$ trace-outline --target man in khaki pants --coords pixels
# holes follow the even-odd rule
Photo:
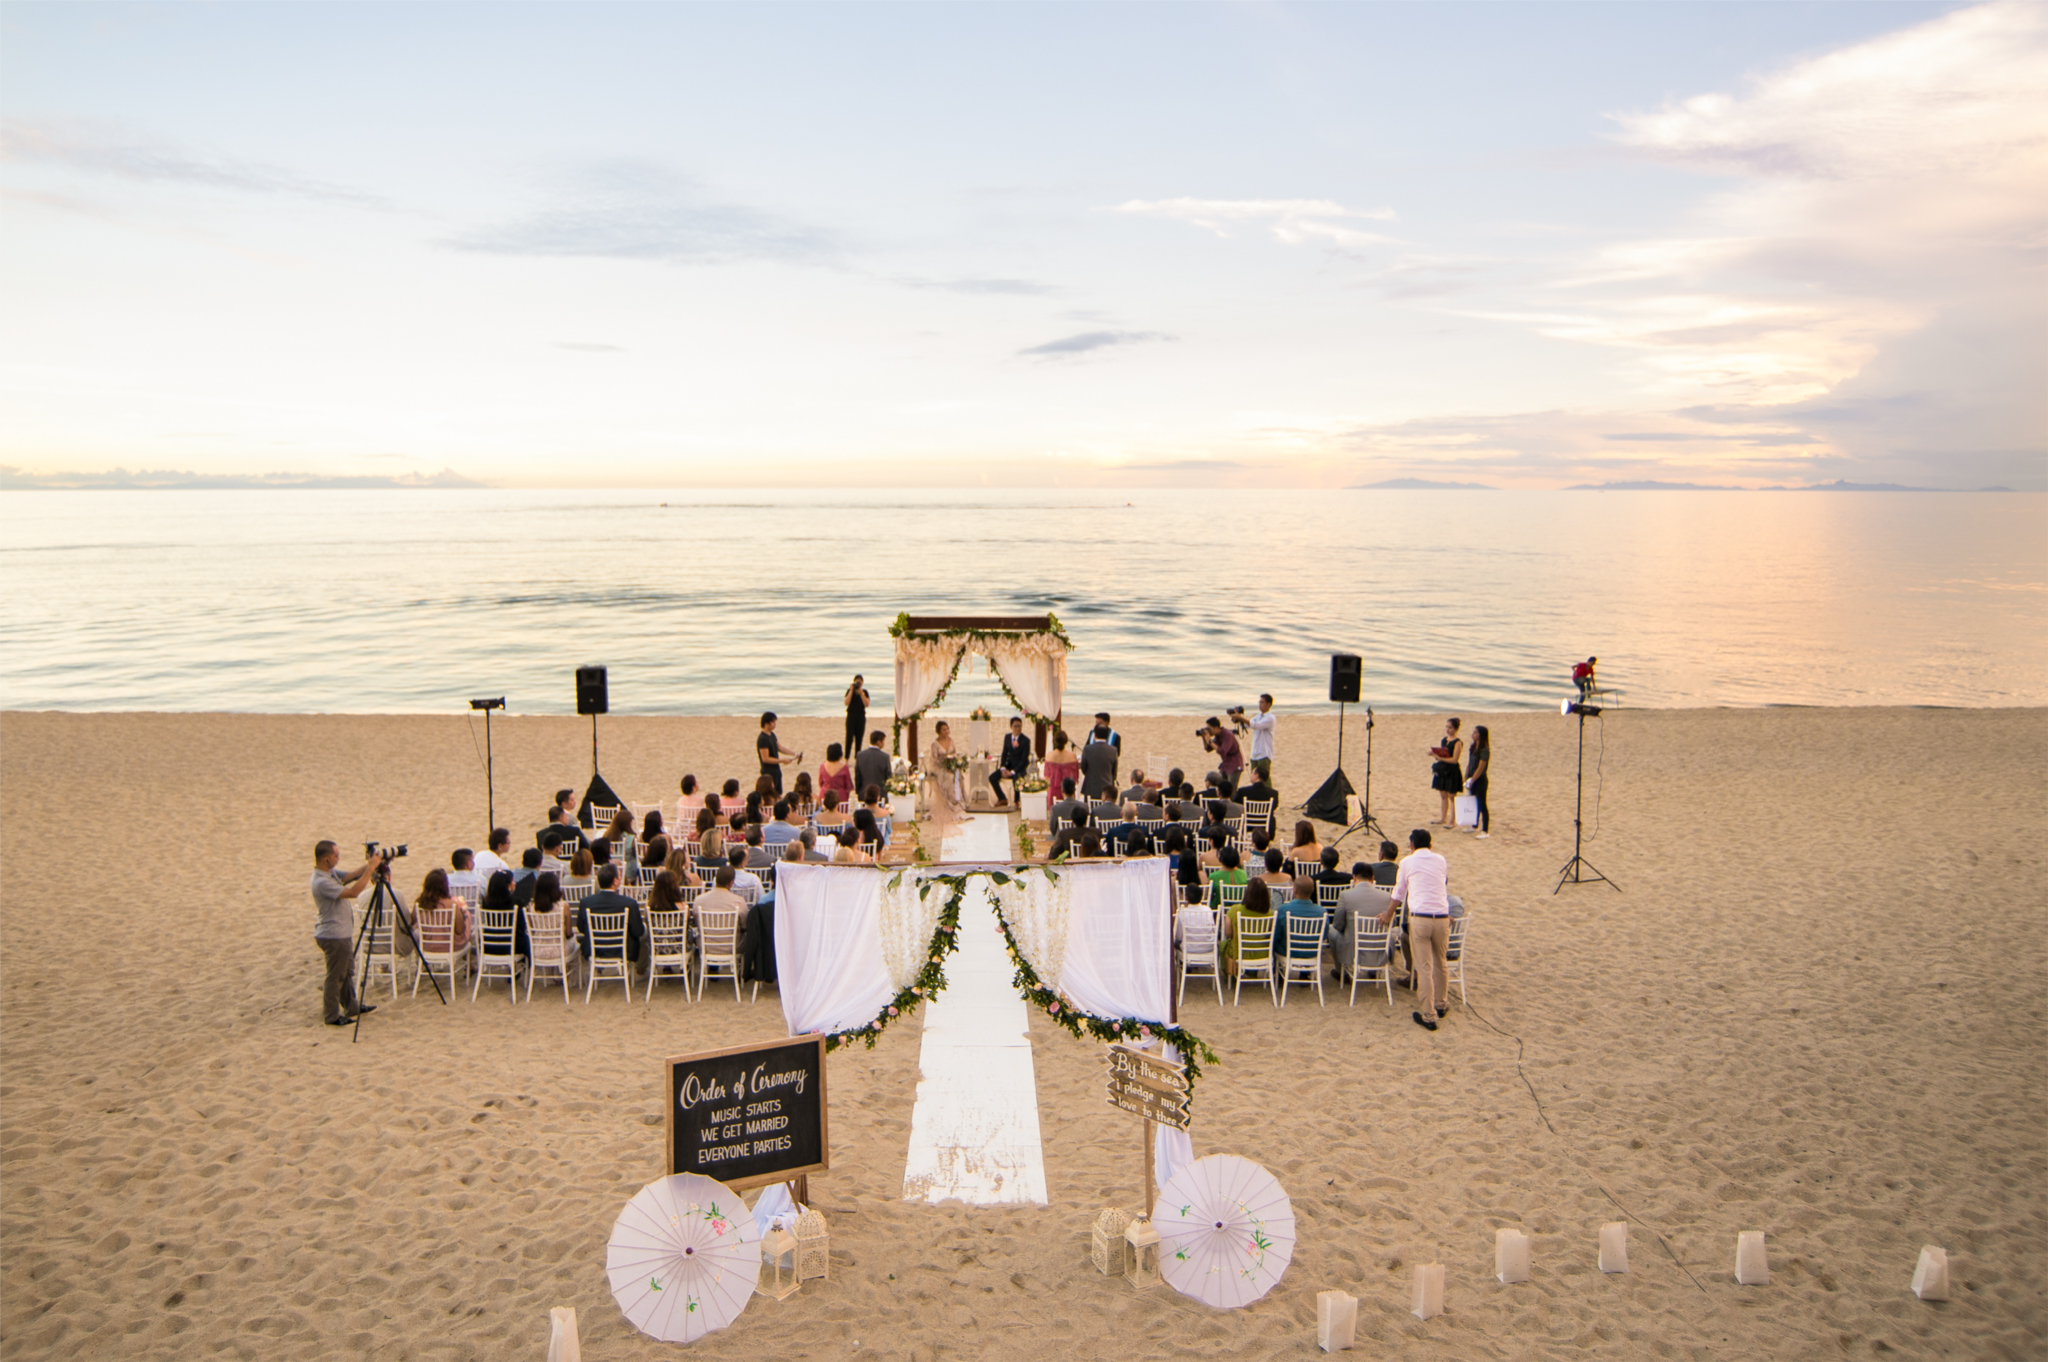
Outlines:
[[[1400,863],[1390,907],[1380,920],[1387,923],[1404,905],[1408,908],[1410,948],[1415,970],[1415,989],[1418,1000],[1427,1011],[1413,1012],[1413,1021],[1433,1033],[1448,1010],[1447,953],[1451,907],[1447,887],[1447,864],[1442,855],[1431,850],[1431,835],[1425,828],[1412,830],[1409,839],[1411,854]]]

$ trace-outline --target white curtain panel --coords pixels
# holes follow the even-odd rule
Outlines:
[[[1065,674],[1065,652],[1051,636],[993,640],[985,645],[988,658],[1005,684],[1027,711],[1051,720],[1061,714]]]
[[[878,929],[883,963],[893,989],[899,991],[912,985],[929,960],[933,936],[937,928],[940,909],[952,891],[946,885],[933,885],[928,893],[921,893],[926,872],[870,870],[881,882]]]
[[[1059,869],[1071,908],[1057,988],[1086,1012],[1111,1018],[1128,1017],[1163,1025],[1169,1021],[1171,993],[1171,925],[1169,868],[1165,857],[1151,857],[1121,862],[1069,863]]]
[[[964,648],[964,641],[910,638],[897,639],[894,686],[895,716],[900,718],[918,713],[930,705],[950,676]]]
[[[790,1035],[836,1032],[867,1025],[895,994],[884,959],[880,904],[885,880],[883,872],[872,867],[783,862],[777,868],[775,945],[780,995]]]

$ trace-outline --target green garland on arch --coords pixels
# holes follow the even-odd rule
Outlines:
[[[957,658],[947,679],[927,705],[913,714],[895,717],[892,738],[892,756],[901,754],[901,731],[905,724],[915,721],[943,701],[958,675],[966,655],[964,649]],[[937,640],[963,640],[983,643],[1017,637],[1021,631],[961,628],[922,632],[917,636]],[[1015,696],[997,668],[991,665],[989,671],[1012,706],[1034,723],[1057,724],[1058,718],[1038,714],[1030,710]],[[1059,640],[1069,653],[1076,648],[1056,616],[1047,611],[1047,628],[1039,632],[1047,633]],[[887,631],[893,639],[912,635],[908,612],[900,612]]]

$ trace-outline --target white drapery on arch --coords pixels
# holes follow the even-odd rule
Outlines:
[[[1066,681],[1067,643],[1054,633],[979,634],[943,632],[925,636],[903,635],[896,639],[895,682],[895,716],[899,725],[919,717],[942,698],[969,652],[986,657],[1012,696],[1031,720],[1050,723],[1059,719]]]

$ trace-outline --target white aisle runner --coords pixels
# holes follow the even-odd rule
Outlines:
[[[934,1202],[952,1198],[972,1204],[1047,1204],[1032,1058],[1024,1002],[1014,991],[1012,973],[993,910],[977,881],[961,903],[958,950],[947,960],[948,989],[925,1006],[919,1082],[911,1126],[904,1182],[904,1198]],[[973,814],[960,832],[945,841],[943,860],[1006,861],[1010,856],[1008,818]]]

